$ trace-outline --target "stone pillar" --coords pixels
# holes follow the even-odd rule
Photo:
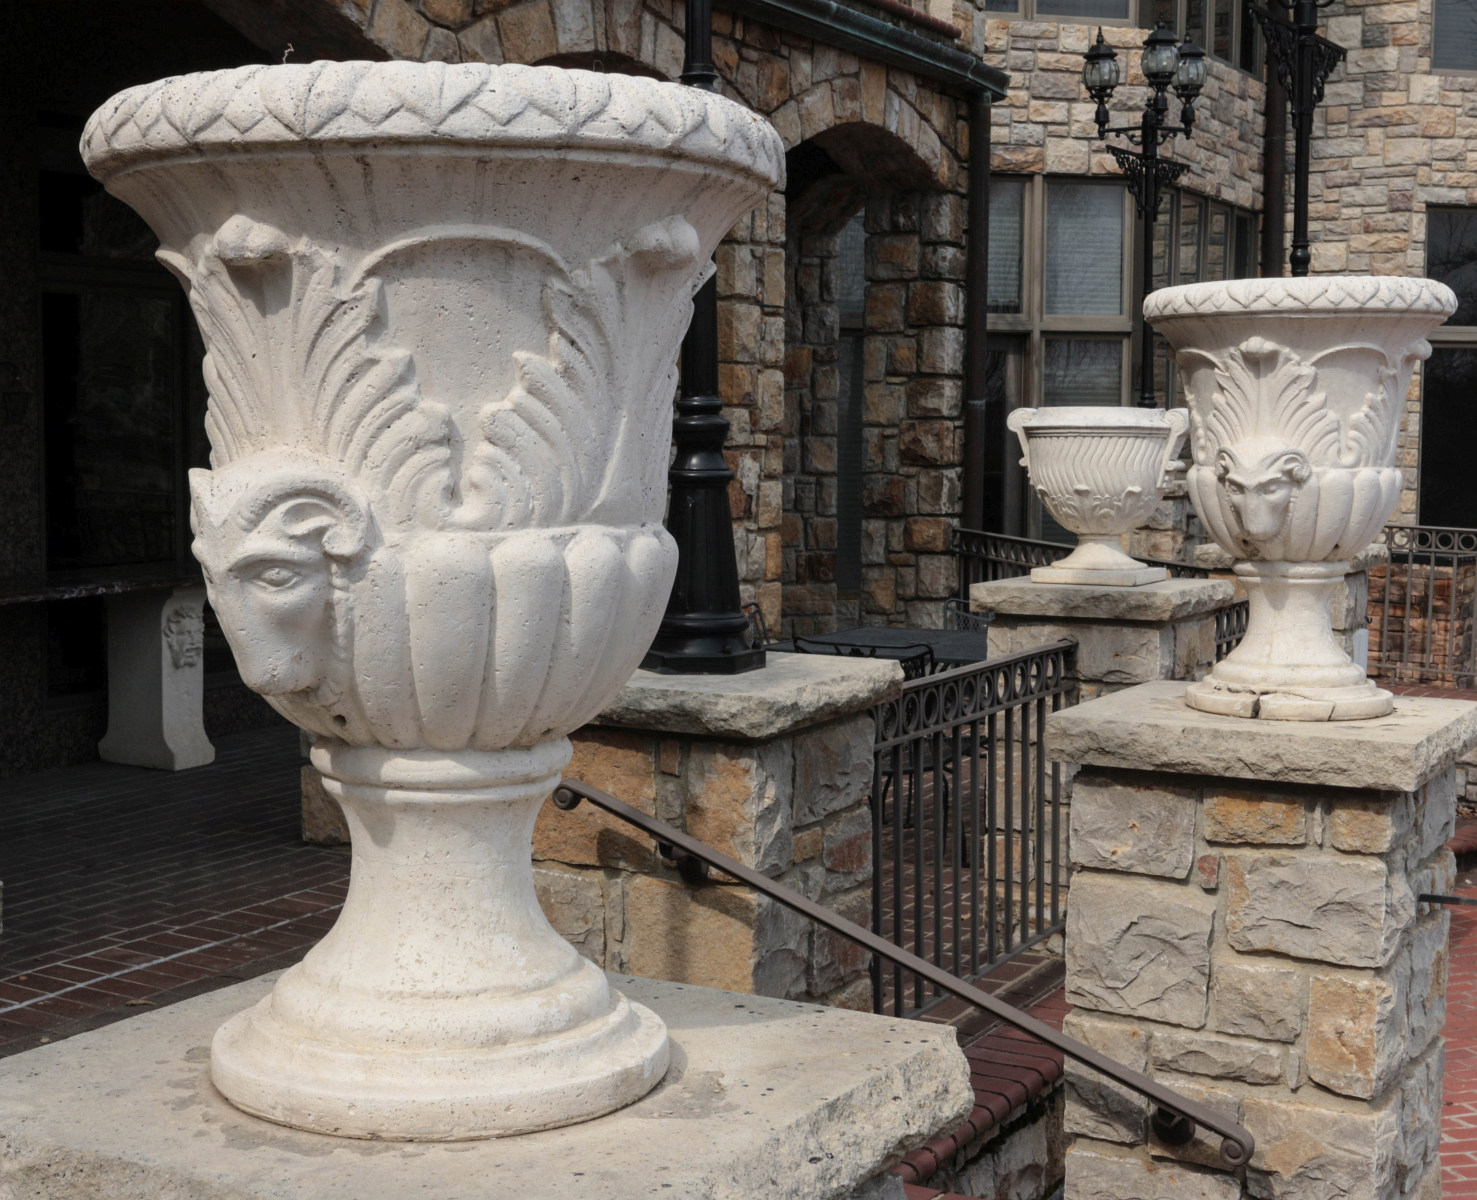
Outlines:
[[[105,761],[176,771],[212,763],[216,753],[203,728],[203,586],[167,590],[146,590],[107,597],[108,647],[109,726],[97,749]]]
[[[1393,1200],[1437,1198],[1448,914],[1416,897],[1451,889],[1455,863],[1444,846],[1455,821],[1455,760],[1477,742],[1477,706],[1465,702],[1401,698],[1389,718],[1359,722],[1254,722],[1196,712],[1184,705],[1184,684],[1160,681],[1054,714],[1047,729],[1053,756],[1080,764],[1072,810],[1071,855],[1077,868],[1066,934],[1067,998],[1075,1007],[1065,1032],[1242,1123],[1257,1139],[1255,1155],[1241,1172],[1224,1171],[1217,1138],[1202,1131],[1181,1148],[1154,1139],[1144,1101],[1069,1064],[1067,1200],[1156,1200],[1164,1198]]]
[[[1076,674],[1084,700],[1137,684],[1158,680],[1201,678],[1215,662],[1215,614],[1235,601],[1233,585],[1224,581],[1172,578],[1159,583],[1133,587],[1109,587],[1035,583],[1023,578],[973,584],[970,590],[971,610],[995,614],[990,630],[991,656],[1013,653],[1066,637],[1077,641]]]
[[[571,736],[575,754],[564,775],[601,788],[865,926],[870,921],[873,705],[898,694],[903,679],[897,663],[801,654],[772,654],[767,670],[736,676],[665,676],[639,670],[595,722]],[[724,880],[693,890],[645,836],[587,804],[568,813],[546,804],[534,829],[535,882],[542,906],[554,925],[581,953],[611,971],[868,1010],[871,1003],[866,953],[775,903]]]

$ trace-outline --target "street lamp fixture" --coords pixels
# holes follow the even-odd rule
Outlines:
[[[1187,38],[1179,44],[1164,22],[1160,22],[1144,42],[1140,66],[1151,90],[1137,126],[1111,127],[1107,105],[1121,77],[1115,51],[1107,45],[1100,27],[1096,41],[1084,55],[1082,82],[1097,106],[1094,118],[1100,140],[1114,134],[1141,148],[1137,151],[1110,144],[1108,148],[1122,170],[1142,223],[1144,296],[1152,289],[1154,228],[1165,189],[1187,169],[1187,165],[1159,156],[1159,145],[1180,134],[1189,135],[1195,120],[1193,104],[1208,78],[1205,51]],[[1141,318],[1139,407],[1158,408],[1154,391],[1153,332]],[[1167,92],[1172,88],[1181,102],[1180,125],[1168,124],[1169,102]]]
[[[1263,33],[1281,85],[1291,101],[1295,141],[1294,178],[1294,228],[1289,262],[1292,276],[1307,276],[1311,259],[1308,232],[1310,149],[1314,108],[1322,101],[1328,76],[1345,57],[1346,49],[1317,34],[1318,10],[1327,7],[1334,0],[1274,0],[1279,6],[1294,14],[1290,21],[1254,4],[1249,6]]]

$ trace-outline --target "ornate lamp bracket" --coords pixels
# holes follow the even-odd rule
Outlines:
[[[1109,144],[1108,149],[1124,174],[1128,189],[1134,198],[1138,215],[1142,218],[1146,216],[1157,219],[1164,193],[1163,189],[1172,184],[1188,169],[1188,164],[1172,160],[1146,156],[1141,153]]]

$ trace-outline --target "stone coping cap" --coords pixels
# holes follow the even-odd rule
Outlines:
[[[1235,600],[1235,586],[1228,580],[1170,578],[1157,583],[1128,587],[1118,587],[1035,583],[1024,577],[973,584],[970,589],[970,606],[973,611],[988,611],[1000,616],[1021,616],[1127,622],[1158,622],[1171,621],[1224,608]]]
[[[1135,686],[1047,716],[1048,754],[1056,760],[1106,767],[1402,793],[1414,791],[1477,743],[1477,702],[1396,696],[1394,713],[1384,718],[1336,722],[1268,721],[1213,715],[1191,709],[1184,703],[1185,681],[1158,681]]]
[[[621,1200],[642,1195],[702,1200],[747,1196],[776,1200],[836,1200],[884,1168],[890,1159],[964,1119],[973,1102],[968,1065],[952,1027],[669,983],[612,976],[613,985],[666,1020],[672,1041],[672,1069],[653,1092],[624,1110],[573,1126],[509,1138],[447,1143],[404,1143],[348,1139],[290,1129],[244,1114],[227,1103],[209,1082],[209,1045],[222,1020],[262,999],[278,976],[273,973],[0,1061],[0,1144],[5,1145],[6,1180],[14,1194],[72,1200],[169,1195],[228,1200],[439,1200],[514,1194],[526,1200]]]
[[[896,660],[768,651],[766,668],[735,675],[665,675],[638,669],[593,724],[669,733],[711,736],[754,741],[767,740],[832,719],[858,714],[901,693],[904,672]]]
[[[1192,556],[1194,565],[1208,569],[1231,571],[1235,561],[1234,556],[1212,541],[1193,547]],[[1366,571],[1389,561],[1389,548],[1382,543],[1372,543],[1350,558],[1350,572]]]

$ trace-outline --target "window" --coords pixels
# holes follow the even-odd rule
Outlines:
[[[865,372],[863,367],[865,334],[865,209],[855,214],[837,237],[837,258],[839,327],[837,347],[838,389],[836,485],[836,585],[839,592],[857,592],[862,586],[862,515],[864,466],[863,405]]]
[[[1131,338],[1130,201],[1121,181],[1099,179],[993,176],[991,182],[989,321],[993,372],[1003,407],[1054,405],[1120,405],[1128,389]],[[1010,446],[1006,446],[1002,488],[1008,497],[1004,512],[1022,514],[1006,531],[1070,541],[1025,491],[1025,480]]]
[[[1428,335],[1434,351],[1423,366],[1421,382],[1418,493],[1418,514],[1421,524],[1477,528],[1477,496],[1469,482],[1472,439],[1472,396],[1477,390],[1477,208],[1429,208],[1427,214],[1427,274],[1451,287],[1458,296],[1458,309],[1448,322]]]
[[[1436,71],[1477,71],[1477,0],[1435,0],[1434,11],[1432,49],[1432,68]]]
[[[1216,202],[1179,189],[1170,189],[1155,228],[1154,287],[1255,276],[1257,272],[1257,214]],[[1183,406],[1186,402],[1169,348],[1162,338],[1156,338],[1155,383],[1157,395],[1171,397],[1170,406]]]
[[[1161,20],[1181,38],[1187,36],[1202,47],[1214,58],[1259,76],[1264,59],[1262,36],[1250,11],[1253,0],[1143,0],[1141,24],[1151,28]],[[1477,0],[1464,0],[1476,4]]]
[[[1133,10],[1130,0],[986,0],[986,12],[998,16],[1018,16],[1028,20],[1079,20],[1099,24],[1129,24],[1133,22]]]

